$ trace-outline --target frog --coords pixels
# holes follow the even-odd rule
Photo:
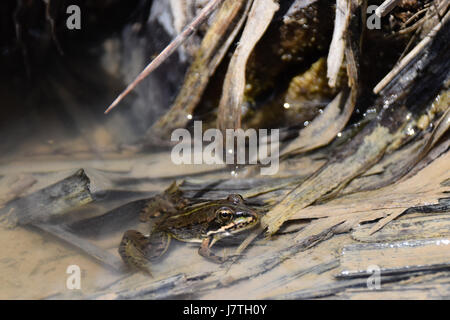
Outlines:
[[[198,201],[186,198],[175,182],[162,195],[158,195],[147,201],[140,213],[140,222],[149,223],[153,220],[148,236],[136,230],[129,230],[125,232],[119,246],[119,254],[127,266],[135,270],[143,271],[151,275],[150,264],[164,255],[168,249],[172,238],[181,242],[200,243],[198,251],[199,255],[212,262],[222,264],[234,256],[222,257],[215,254],[212,250],[212,246],[220,240],[234,237],[256,227],[260,221],[259,213],[250,206],[246,205],[242,196],[238,194],[229,194],[226,199],[212,200],[206,201],[202,200]]]

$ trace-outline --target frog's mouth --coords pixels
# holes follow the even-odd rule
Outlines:
[[[208,232],[208,236],[226,237],[254,227],[259,221],[259,216],[255,213],[241,212],[237,212],[234,219],[228,223],[216,230]]]

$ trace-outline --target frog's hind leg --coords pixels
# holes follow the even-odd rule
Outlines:
[[[118,251],[123,261],[131,268],[145,271],[151,274],[149,266],[149,262],[145,255],[145,249],[149,243],[148,238],[141,233],[135,230],[129,230],[125,232],[122,238]]]
[[[118,251],[124,262],[132,268],[142,270],[150,274],[149,261],[156,259],[163,255],[166,251],[170,243],[170,238],[168,235],[161,233],[156,233],[148,237],[135,230],[128,230],[123,236]]]
[[[146,257],[150,260],[155,260],[163,256],[169,247],[171,239],[170,235],[164,232],[154,232],[149,236],[149,240],[151,244],[151,246],[147,246],[146,251]]]

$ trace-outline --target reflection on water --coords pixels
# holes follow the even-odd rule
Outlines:
[[[98,291],[105,292],[110,284],[119,282],[129,275],[128,283],[137,283],[152,281],[156,282],[180,274],[203,274],[223,270],[221,266],[207,261],[198,255],[198,244],[191,244],[173,241],[168,252],[159,260],[151,265],[153,278],[141,273],[118,272],[87,254],[79,248],[43,231],[34,225],[9,227],[2,226],[0,233],[2,248],[0,255],[0,266],[1,282],[0,299],[36,299],[57,297],[70,298],[83,298],[91,296]],[[124,231],[135,228],[139,229],[138,210],[142,204],[140,199],[155,193],[129,192],[120,192],[114,191],[98,200],[67,213],[64,217],[58,217],[54,223],[58,226],[67,225],[66,231],[81,238],[119,260],[117,248]],[[217,254],[226,256],[232,253],[236,246],[233,244],[224,246],[218,245],[214,247]],[[77,272],[73,265],[80,268],[80,289],[72,289]],[[260,244],[248,252],[264,253],[264,245]],[[70,238],[75,244],[77,239]]]
[[[0,253],[0,268],[1,280],[0,299],[37,299],[59,297],[76,299],[89,297],[98,292],[105,292],[110,284],[118,283],[125,277],[132,283],[159,281],[178,274],[204,274],[221,270],[221,266],[207,261],[198,255],[199,245],[173,241],[167,254],[152,265],[153,278],[141,273],[134,274],[126,271],[117,251],[122,235],[127,229],[149,229],[139,222],[138,215],[146,199],[162,191],[183,172],[187,175],[201,173],[198,179],[222,181],[229,176],[228,169],[211,170],[210,166],[171,167],[170,154],[165,152],[129,158],[72,161],[60,155],[54,156],[36,156],[12,162],[6,162],[0,166],[2,177],[0,181],[0,193],[2,201],[0,239],[2,246]],[[81,191],[66,183],[64,188],[55,188],[78,173],[80,167],[86,168],[81,173],[88,178],[88,197],[81,197],[79,205],[75,202]],[[220,243],[214,248],[218,255],[230,255],[236,247],[236,243],[224,246]],[[63,194],[69,195],[71,208],[61,212],[53,207],[63,208],[67,202],[55,204]],[[202,197],[208,198],[208,192],[202,191]],[[198,190],[190,193],[200,195]]]

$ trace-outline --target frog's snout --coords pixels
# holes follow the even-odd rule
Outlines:
[[[252,221],[256,223],[257,222],[259,221],[259,216],[256,211],[251,210],[253,211],[250,212],[252,220]]]
[[[250,210],[248,209],[244,211],[238,213],[238,215],[246,220],[245,223],[247,225],[253,224],[258,222],[259,220],[259,216],[255,210]]]

